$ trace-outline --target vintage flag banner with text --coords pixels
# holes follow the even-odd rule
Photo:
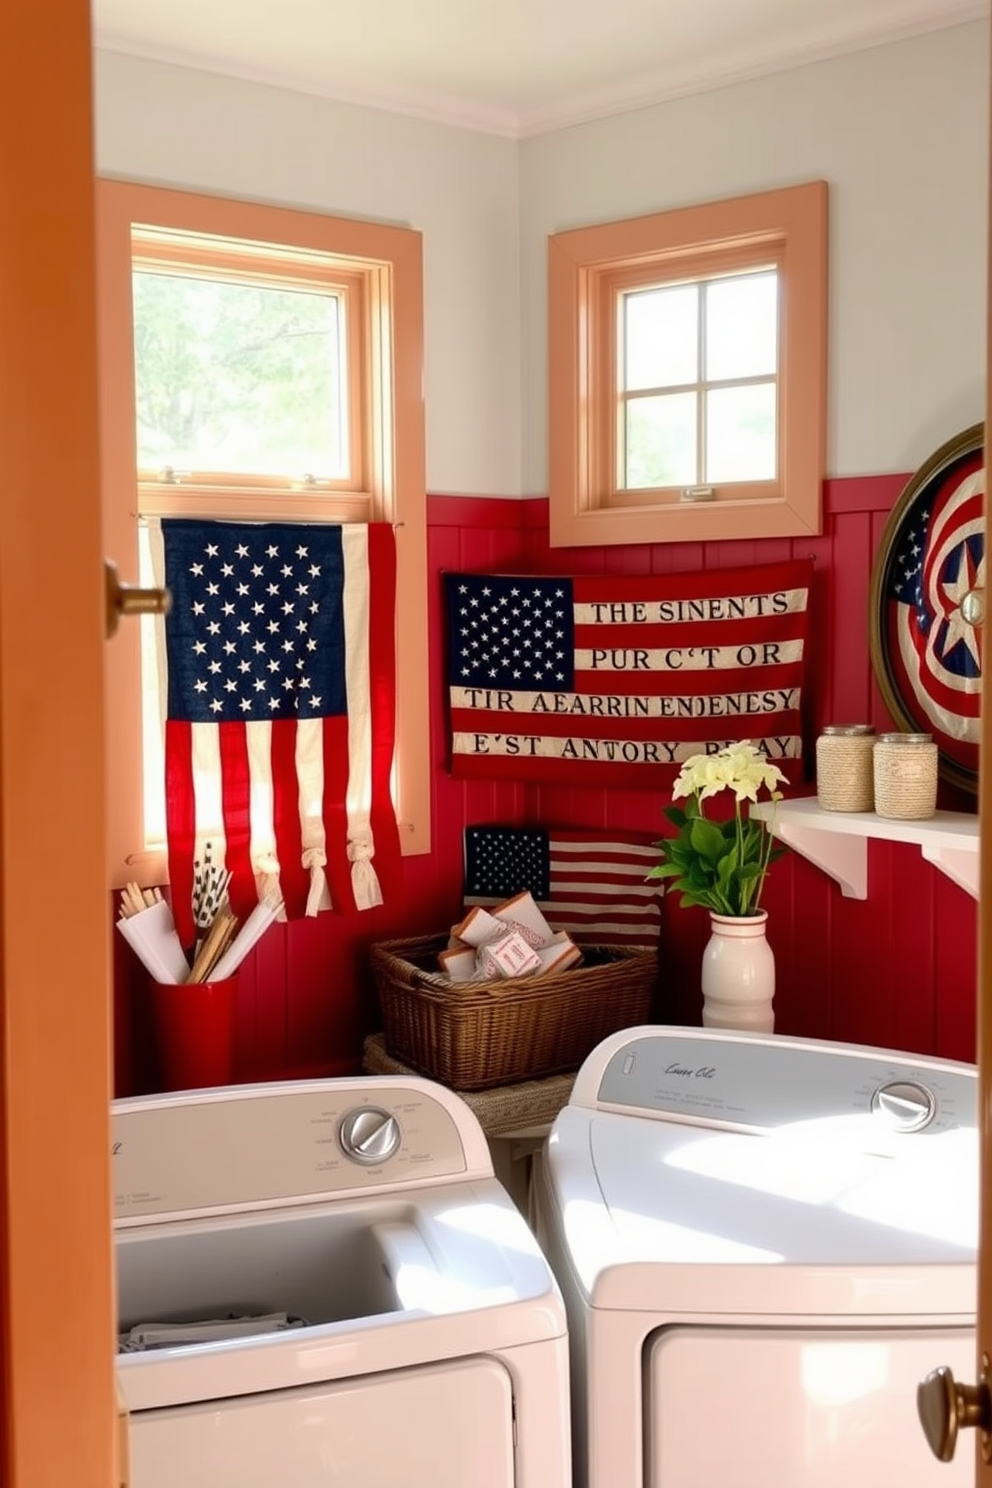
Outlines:
[[[452,775],[658,789],[673,778],[684,759],[747,738],[796,781],[801,779],[801,695],[807,638],[812,560],[804,559],[730,570],[665,575],[518,576],[445,573],[449,636],[448,667]]]

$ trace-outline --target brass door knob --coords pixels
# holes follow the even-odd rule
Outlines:
[[[115,635],[120,617],[138,614],[167,614],[171,608],[171,592],[165,588],[144,589],[120,583],[116,566],[112,561],[105,559],[106,618],[105,633],[108,639]]]
[[[987,1461],[992,1453],[992,1401],[987,1381],[988,1358],[984,1356],[980,1382],[976,1385],[963,1385],[956,1382],[950,1368],[942,1365],[927,1375],[918,1385],[917,1396],[918,1413],[927,1441],[938,1460],[948,1462],[953,1458],[959,1430],[963,1428],[978,1428],[983,1432],[982,1449]]]
[[[962,598],[960,608],[962,617],[966,623],[975,628],[983,627],[985,616],[985,593],[984,588],[975,588],[968,591]]]

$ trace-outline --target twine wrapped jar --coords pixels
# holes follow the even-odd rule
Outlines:
[[[920,820],[933,817],[936,807],[938,772],[938,749],[929,733],[884,733],[879,736],[873,750],[873,764],[875,811],[881,817],[900,820]]]
[[[867,724],[826,726],[816,743],[816,771],[818,804],[827,811],[870,812],[874,805],[873,753],[875,742],[875,729]]]

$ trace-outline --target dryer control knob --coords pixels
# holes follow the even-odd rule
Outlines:
[[[342,1149],[348,1157],[357,1162],[368,1165],[378,1165],[392,1156],[399,1147],[401,1136],[399,1124],[395,1116],[381,1108],[368,1106],[357,1108],[344,1117],[339,1130],[339,1138]]]
[[[873,1113],[879,1116],[894,1130],[909,1132],[920,1130],[932,1120],[936,1110],[936,1101],[931,1091],[915,1081],[895,1081],[880,1087],[873,1095],[871,1105]]]

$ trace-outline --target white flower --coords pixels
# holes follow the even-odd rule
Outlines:
[[[775,787],[787,780],[779,768],[773,764],[749,741],[741,741],[712,754],[696,754],[685,761],[673,786],[673,800],[696,794],[701,802],[727,788],[732,790],[738,802],[747,799],[757,803],[759,791],[765,787],[773,800],[781,798]]]
[[[723,787],[718,773],[720,766],[716,756],[696,754],[685,761],[674,783],[672,794],[674,799],[700,793],[710,794]]]
[[[686,812],[674,806],[666,813],[678,829],[676,834],[657,842],[662,861],[648,876],[667,879],[671,888],[682,893],[682,906],[703,906],[716,913],[740,917],[757,914],[764,882],[770,863],[785,849],[773,845],[773,827],[742,810],[743,801],[757,802],[760,790],[766,790],[774,803],[782,797],[776,786],[787,781],[784,773],[747,739],[710,754],[697,754],[684,761],[672,788],[673,801],[688,796],[694,804]],[[728,819],[706,819],[704,801],[724,790],[733,792],[734,808]]]

